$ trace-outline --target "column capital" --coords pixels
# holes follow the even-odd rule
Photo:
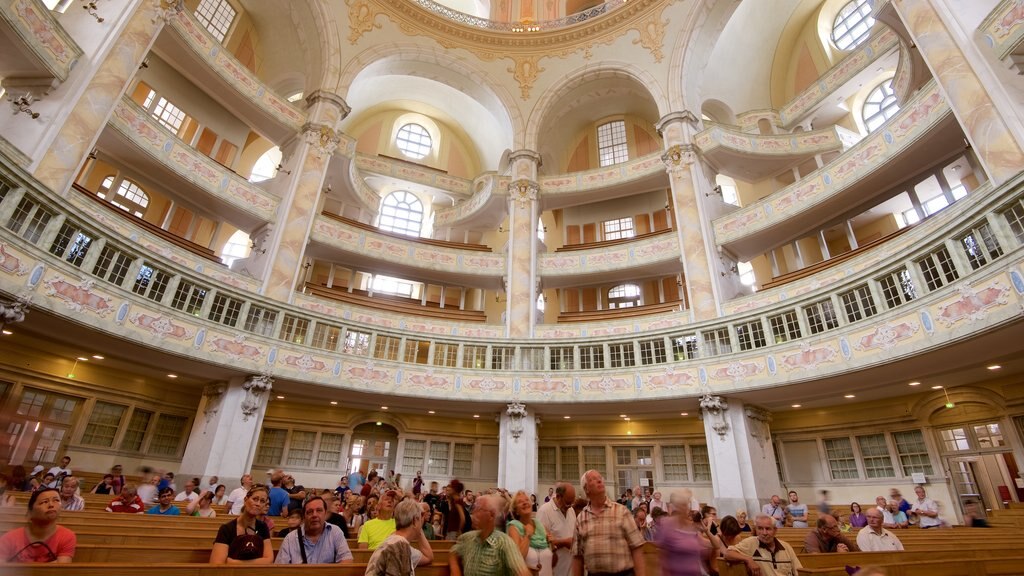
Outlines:
[[[677,144],[668,148],[663,154],[661,158],[665,165],[667,173],[674,174],[680,173],[696,162],[698,158],[698,153],[696,148],[691,144]]]
[[[521,209],[525,209],[529,203],[538,199],[540,188],[537,182],[525,178],[521,178],[511,182],[509,186],[509,191],[510,199],[516,202]]]
[[[336,107],[339,113],[338,121],[345,119],[351,112],[351,108],[341,96],[334,93],[321,90],[314,91],[304,99],[311,107],[322,102],[329,103]]]
[[[334,153],[341,141],[341,136],[335,129],[325,124],[313,123],[308,123],[301,128],[302,139],[306,144],[310,145],[318,157],[322,159],[331,155]]]
[[[182,12],[185,8],[183,0],[153,0],[153,6],[155,11],[152,20],[153,23],[161,22],[168,24]]]
[[[28,306],[31,300],[31,295],[20,295],[14,301],[0,300],[0,329],[9,324],[19,323],[24,321],[25,315],[28,311]]]
[[[690,111],[684,110],[685,111],[671,112],[662,117],[654,126],[660,135],[664,135],[664,131],[667,126],[679,122],[687,123],[693,127],[698,125],[700,118]]]
[[[245,397],[241,404],[241,408],[243,415],[243,421],[248,421],[250,417],[257,413],[261,408],[263,401],[263,395],[271,391],[274,382],[274,378],[268,374],[250,375],[241,386],[245,391]]]
[[[538,167],[543,163],[539,153],[528,149],[519,149],[521,150],[512,151],[509,156],[510,163],[522,160],[533,161]]]

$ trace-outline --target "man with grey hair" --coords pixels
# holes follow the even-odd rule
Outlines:
[[[477,500],[472,512],[472,525],[477,528],[460,536],[449,553],[450,576],[529,576],[530,574],[522,554],[508,535],[495,529],[497,518],[503,514],[503,499],[494,495],[485,495]]]
[[[537,518],[543,525],[547,534],[549,542],[557,558],[553,571],[554,576],[570,576],[572,560],[570,551],[573,541],[576,519],[575,512],[572,507],[576,495],[574,486],[567,482],[558,482],[555,487],[553,496],[538,509]]]
[[[85,502],[83,498],[77,495],[79,484],[79,478],[72,476],[67,476],[64,479],[60,489],[61,505],[61,511],[80,511],[84,510]]]
[[[433,553],[429,542],[422,530],[424,514],[429,514],[429,505],[424,512],[420,504],[410,497],[395,506],[394,515],[396,530],[377,547],[369,560],[365,574],[369,576],[411,576],[415,572],[415,567],[429,565],[433,560]]]
[[[588,470],[581,478],[581,484],[589,502],[576,519],[575,536],[571,551],[573,576],[583,576],[584,568],[591,575],[619,575],[645,576],[645,561],[643,553],[644,540],[627,508],[608,498],[602,475],[595,470]]]
[[[752,576],[797,576],[799,570],[802,566],[793,548],[787,543],[776,538],[777,527],[775,517],[765,514],[758,514],[755,519],[755,530],[756,538],[746,538],[725,551],[725,560],[745,563]]]

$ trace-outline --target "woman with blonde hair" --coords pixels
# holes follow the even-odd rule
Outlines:
[[[269,490],[263,486],[256,486],[249,490],[244,500],[241,514],[220,527],[211,552],[210,564],[238,563],[273,564],[274,556],[270,538],[270,527],[259,519],[265,512],[265,508],[269,503]]]
[[[524,491],[520,490],[513,496],[510,508],[512,519],[507,522],[506,531],[518,548],[532,574],[540,576],[552,576],[552,553],[543,524],[535,518],[533,510],[533,503],[529,495]]]

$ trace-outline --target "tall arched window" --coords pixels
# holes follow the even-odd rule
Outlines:
[[[611,288],[608,293],[608,303],[610,309],[632,307],[642,305],[640,287],[634,284],[623,284]]]
[[[141,218],[144,214],[149,203],[148,195],[136,184],[129,180],[123,179],[115,194],[110,201],[114,205]]]
[[[841,50],[849,50],[855,47],[866,39],[875,21],[871,16],[872,8],[867,0],[852,0],[839,11],[833,24],[832,41]]]
[[[248,257],[251,250],[251,241],[249,235],[242,230],[238,230],[227,241],[222,251],[222,260],[224,264],[230,267],[235,260]]]
[[[283,156],[280,148],[275,146],[267,151],[257,160],[252,169],[249,181],[255,183],[260,182],[274,178],[277,174],[277,167],[281,164]]]
[[[423,219],[423,205],[414,195],[406,191],[396,191],[386,196],[382,202],[381,211],[379,218],[378,227],[383,230],[418,237],[421,231]]]
[[[862,117],[868,131],[872,132],[897,113],[899,109],[890,79],[882,83],[872,90],[865,102],[862,111]]]

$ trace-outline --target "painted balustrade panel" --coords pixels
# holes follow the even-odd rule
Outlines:
[[[635,242],[575,251],[538,254],[538,273],[543,277],[560,277],[611,271],[624,271],[640,266],[673,261],[678,262],[681,257],[681,252],[677,235],[669,231]]]
[[[470,222],[494,201],[503,200],[508,196],[508,188],[511,181],[510,177],[501,177],[493,173],[489,173],[475,179],[472,184],[473,194],[466,200],[457,201],[455,205],[435,211],[434,224],[435,228],[449,227]]]
[[[769,227],[783,225],[790,218],[827,198],[841,194],[847,188],[910,147],[936,124],[951,113],[948,103],[935,82],[931,81],[893,118],[881,129],[875,131],[827,165],[796,182],[758,201],[713,221],[716,244],[721,245],[754,234]]]
[[[214,71],[236,89],[240,95],[275,119],[298,132],[308,120],[306,115],[264,83],[221,45],[195,18],[188,9],[176,13],[170,21],[170,26],[197,54]]]
[[[275,216],[279,201],[274,195],[240,177],[210,158],[184,143],[165,129],[147,112],[132,101],[124,98],[115,108],[109,122],[111,126],[146,153],[152,155],[182,178],[194,184],[213,196],[233,206],[266,222],[271,221]]]
[[[52,15],[51,11],[39,0],[0,0],[0,16],[22,41],[21,47],[30,51],[56,79],[62,82],[67,79],[73,66],[83,54],[82,50]]]
[[[606,167],[573,173],[541,178],[539,182],[541,198],[560,194],[577,193],[591,191],[613,185],[623,184],[654,175],[665,173],[665,165],[661,158],[661,151],[631,161]]]
[[[836,90],[867,68],[879,58],[885,55],[897,47],[899,42],[898,36],[889,27],[883,27],[880,31],[874,34],[863,44],[828,71],[815,82],[799,94],[778,112],[784,127],[791,127],[811,112]]]
[[[811,132],[803,132],[795,134],[769,135],[750,134],[721,125],[714,125],[694,136],[693,143],[705,153],[721,148],[752,155],[809,156],[820,153],[845,149],[856,143],[858,137],[850,131],[837,126]]]
[[[980,25],[979,29],[985,42],[994,50],[1000,60],[1004,59],[1012,53],[1018,52],[1024,42],[1024,3],[1020,0],[1002,0]]]
[[[374,173],[397,178],[437,188],[459,195],[470,195],[473,187],[473,180],[451,176],[440,171],[414,165],[410,163],[377,156],[373,156],[357,153],[355,157],[355,163],[360,171]]]

